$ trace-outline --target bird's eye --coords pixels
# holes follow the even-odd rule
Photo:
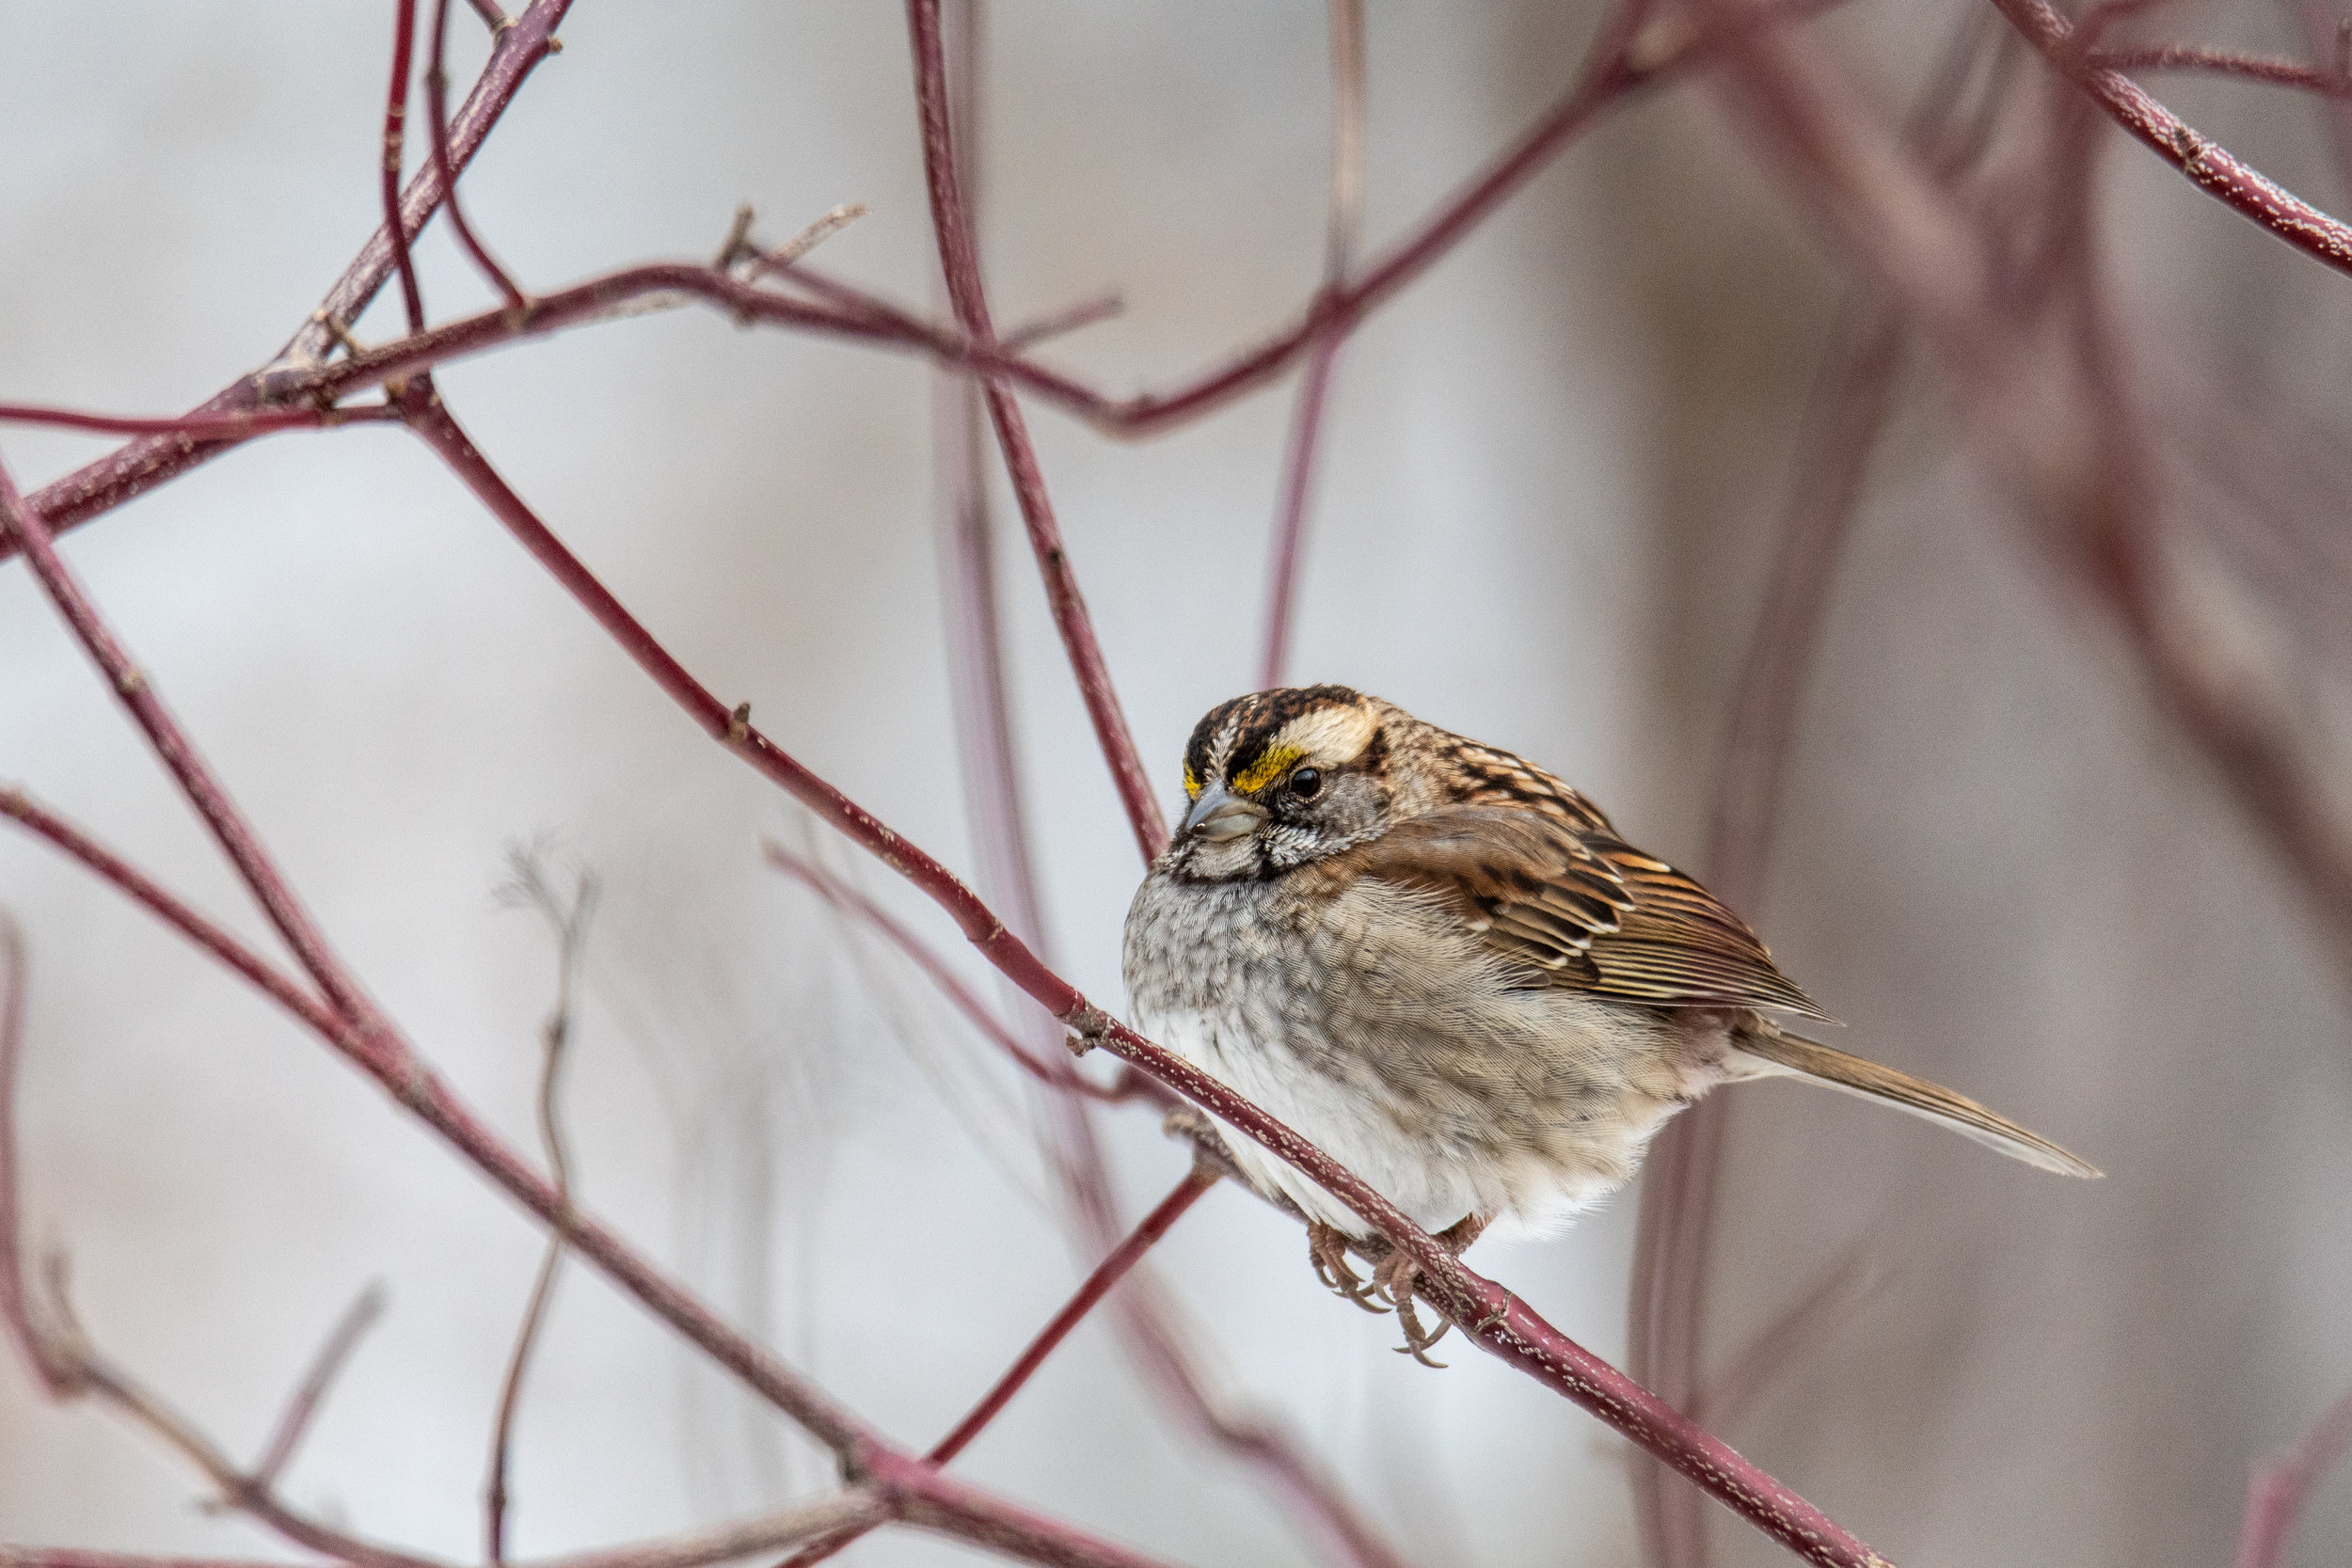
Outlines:
[[[1294,772],[1290,779],[1288,788],[1293,798],[1304,800],[1312,799],[1320,792],[1323,782],[1320,772],[1313,768],[1301,768]]]

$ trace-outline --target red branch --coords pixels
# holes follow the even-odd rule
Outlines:
[[[1485,1348],[1553,1387],[1665,1461],[1806,1560],[1841,1568],[1876,1568],[1883,1560],[1842,1527],[1599,1358],[1593,1356],[1498,1285],[1474,1274],[1369,1185],[1224,1085],[1120,1024],[1046,966],[950,871],[777,747],[748,721],[748,709],[731,710],[692,678],[547,529],[472,446],[428,388],[411,390],[410,423],[485,504],[655,680],[710,734],[845,835],[884,862],[939,905],[991,964],[1071,1029],[1083,1048],[1100,1044],[1306,1172],[1422,1266],[1424,1294]]]
[[[575,1208],[563,1209],[557,1193],[466,1109],[396,1035],[366,1039],[294,980],[69,822],[16,791],[0,793],[0,815],[15,820],[103,879],[254,985],[382,1085],[501,1188],[565,1236],[571,1248],[840,1456],[845,1471],[875,1493],[856,1507],[877,1506],[889,1516],[1042,1562],[1083,1568],[1160,1568],[1152,1561],[935,1472],[886,1440],[761,1349],[737,1334],[683,1288],[668,1280],[600,1224]],[[717,1548],[691,1554],[649,1547],[592,1554],[565,1561],[563,1568],[680,1568],[789,1544],[790,1537],[734,1540],[721,1531]],[[13,1244],[0,1260],[0,1308],[20,1302]],[[12,1166],[0,1182],[0,1219],[15,1218]],[[837,1516],[822,1527],[829,1535],[852,1520]],[[0,1154],[13,1151],[0,1128]],[[381,1059],[393,1052],[400,1060],[388,1068]]]
[[[2208,193],[2289,244],[2341,272],[2352,273],[2352,229],[2287,191],[2179,119],[2117,68],[2098,64],[2096,55],[2074,48],[2075,27],[2043,0],[1993,0],[2005,17],[2051,64],[2094,100],[2118,123]]]
[[[31,506],[56,532],[96,515],[216,456],[228,444],[178,434],[166,434],[136,440],[29,497]],[[574,0],[536,0],[498,32],[491,56],[450,128],[451,169],[460,171],[470,162],[538,63],[556,49],[553,35]],[[371,238],[279,355],[280,361],[305,366],[326,356],[335,342],[335,329],[356,320],[395,268],[392,229],[387,226]],[[446,194],[437,162],[420,169],[400,204],[403,236],[416,234]],[[221,415],[254,409],[266,402],[262,376],[258,372],[239,378],[193,411],[198,415]],[[0,560],[14,551],[11,546],[0,549]]]
[[[1278,376],[1321,335],[1351,329],[1424,271],[1611,108],[1643,89],[1680,78],[1742,37],[1814,15],[1840,0],[1776,0],[1718,25],[1695,30],[1639,29],[1643,7],[1629,2],[1605,24],[1570,88],[1512,144],[1339,291],[1321,291],[1291,327],[1166,391],[1119,398],[998,347],[984,351],[852,289],[840,289],[857,307],[819,312],[710,275],[710,269],[674,267],[660,280],[647,269],[630,269],[579,286],[562,321],[547,319],[553,297],[533,302],[530,329],[551,330],[639,296],[675,288],[771,322],[909,346],[1006,378],[1116,435],[1156,434],[1249,392]],[[326,389],[311,369],[333,341],[329,324],[353,321],[394,268],[391,241],[380,230],[272,367],[240,379],[194,412],[215,415]],[[174,436],[135,442],[46,486],[28,499],[55,531],[63,531],[208,460],[225,446]],[[536,0],[499,36],[492,58],[450,128],[453,169],[462,171],[533,67],[556,47],[553,33],[572,0]],[[435,333],[373,356],[376,381],[531,334],[498,312],[477,319],[462,342]],[[421,169],[402,206],[405,232],[413,235],[444,198],[437,162]],[[816,282],[807,268],[794,268],[796,280]]]

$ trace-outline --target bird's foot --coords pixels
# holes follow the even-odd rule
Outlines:
[[[1350,1238],[1337,1227],[1311,1219],[1307,1227],[1311,1264],[1319,1279],[1337,1293],[1368,1312],[1379,1314],[1390,1310],[1376,1301],[1372,1286],[1353,1269],[1349,1259]]]
[[[1406,1342],[1397,1350],[1436,1370],[1448,1365],[1432,1360],[1426,1354],[1454,1325],[1451,1320],[1441,1315],[1434,1333],[1424,1328],[1415,1307],[1415,1288],[1421,1269],[1402,1249],[1395,1249],[1375,1269],[1373,1291],[1392,1303]],[[1489,1221],[1473,1213],[1439,1233],[1435,1238],[1450,1254],[1457,1257],[1481,1235]]]
[[[1402,1249],[1397,1249],[1374,1271],[1373,1291],[1392,1304],[1406,1342],[1396,1352],[1409,1355],[1424,1366],[1441,1370],[1448,1364],[1433,1361],[1426,1354],[1453,1326],[1451,1320],[1441,1317],[1434,1333],[1423,1326],[1415,1305],[1415,1287],[1421,1269]]]

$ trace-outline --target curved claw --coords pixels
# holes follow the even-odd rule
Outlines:
[[[1374,1289],[1393,1304],[1406,1342],[1396,1353],[1408,1354],[1424,1366],[1442,1370],[1448,1364],[1435,1361],[1424,1353],[1438,1342],[1454,1325],[1450,1320],[1442,1317],[1435,1333],[1424,1328],[1415,1308],[1415,1285],[1420,1272],[1418,1266],[1401,1252],[1393,1255],[1375,1271]]]
[[[1441,1319],[1436,1333],[1424,1331],[1412,1307],[1409,1293],[1397,1307],[1401,1325],[1406,1335],[1406,1344],[1395,1348],[1396,1353],[1409,1354],[1419,1363],[1434,1370],[1444,1370],[1449,1364],[1436,1361],[1426,1354],[1427,1350],[1444,1338],[1453,1325],[1449,1320]]]
[[[1318,1278],[1336,1293],[1372,1314],[1386,1314],[1391,1308],[1379,1304],[1375,1287],[1353,1270],[1347,1259],[1348,1239],[1338,1228],[1317,1222],[1311,1222],[1309,1231],[1310,1261]]]

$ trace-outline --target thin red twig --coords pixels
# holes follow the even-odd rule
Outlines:
[[[424,326],[424,310],[401,211],[401,177],[404,154],[404,126],[409,91],[415,28],[415,0],[397,0],[395,31],[382,140],[381,190],[385,230],[390,237],[408,332],[415,333]]]
[[[293,954],[338,1013],[354,1020],[366,1016],[371,1007],[350,983],[232,803],[56,551],[47,529],[22,502],[12,478],[0,464],[0,529],[11,534],[55,606],[173,777]]]
[[[324,407],[298,407],[230,414],[147,418],[104,415],[29,404],[0,404],[0,421],[40,425],[112,435],[183,436],[197,439],[240,442],[254,436],[292,429],[332,429],[347,423],[388,420],[398,417],[396,408],[381,404]]]
[[[982,391],[1043,582],[1053,616],[1122,806],[1146,860],[1155,856],[1168,838],[1164,816],[1135,746],[1048,497],[1020,406],[999,378],[983,373]],[[969,341],[984,350],[995,348],[994,334],[956,166],[938,0],[909,0],[908,12],[913,43],[927,183],[946,285],[958,325]]]
[[[961,1452],[996,1417],[1066,1338],[1134,1266],[1218,1180],[1217,1172],[1196,1165],[1100,1264],[969,1414],[929,1452],[931,1464],[946,1465]]]
[[[2352,96],[2352,86],[2336,73],[2281,58],[2249,55],[2198,46],[2167,45],[2091,50],[2083,56],[2086,66],[2120,71],[2179,71],[2217,74],[2339,98]]]
[[[478,267],[507,300],[509,309],[518,317],[527,316],[530,305],[525,295],[482,245],[466,217],[457,191],[457,172],[450,157],[445,56],[445,36],[450,0],[437,0],[430,47],[430,61],[424,83],[436,171],[443,190],[447,216],[461,244]]]

